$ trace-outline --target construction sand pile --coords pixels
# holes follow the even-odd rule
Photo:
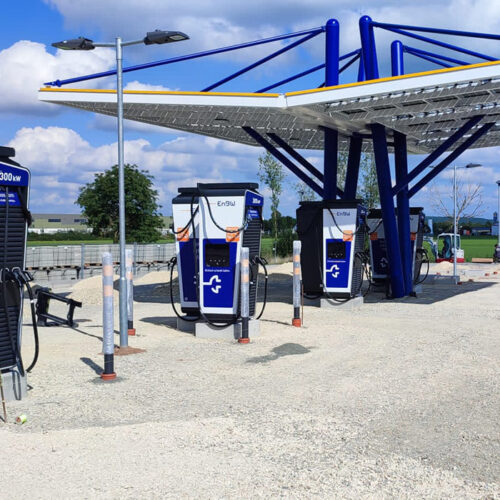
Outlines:
[[[293,263],[291,262],[284,262],[286,263],[275,265],[269,265],[268,268],[268,273],[271,274],[286,274],[293,275]]]
[[[75,300],[80,301],[85,305],[102,305],[103,301],[102,294],[103,296],[102,283],[102,275],[97,275],[77,282],[73,287],[70,297]],[[117,303],[119,295],[117,290],[114,290],[114,299]],[[119,276],[113,275],[113,281],[116,282],[119,278]]]
[[[437,264],[435,264],[434,270],[436,273],[445,274],[451,274],[453,271],[453,263],[446,261],[444,261]]]
[[[134,280],[134,285],[141,285],[158,284],[156,283],[162,284],[170,282],[170,270],[166,270],[162,271],[155,271],[148,273],[141,277]],[[178,271],[174,270],[173,275],[173,279],[177,278],[177,272]]]

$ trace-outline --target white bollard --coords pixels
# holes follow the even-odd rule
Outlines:
[[[238,340],[239,343],[243,343],[245,344],[250,342],[249,335],[249,268],[249,249],[243,246],[241,250],[240,267],[240,295],[241,303],[240,308],[241,312],[242,324],[241,336]]]
[[[113,263],[111,253],[107,252],[102,254],[102,270],[103,292],[103,343],[104,365],[104,370],[100,377],[104,380],[112,380],[116,378],[116,374],[114,371],[114,320],[113,297]]]
[[[292,325],[297,327],[301,327],[302,323],[300,311],[302,294],[301,293],[301,264],[300,260],[301,248],[301,241],[294,241],[293,244],[293,310],[294,308],[293,314]]]
[[[126,277],[127,299],[127,305],[128,327],[128,335],[132,336],[136,334],[136,330],[133,326],[133,251],[130,249],[126,249]]]

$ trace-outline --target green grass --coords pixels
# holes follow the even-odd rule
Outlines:
[[[273,249],[274,239],[269,237],[263,237],[261,241],[261,255],[267,258],[271,257],[273,254]]]
[[[493,254],[495,243],[498,241],[496,237],[481,237],[463,236],[461,239],[461,245],[464,251],[466,261],[470,262],[472,258],[491,258]],[[430,247],[426,242],[423,246],[427,249],[433,261]]]
[[[76,241],[70,240],[66,241],[62,240],[35,241],[28,241],[27,244],[28,247],[43,246],[63,246],[87,244],[89,245],[96,244],[109,244],[113,243],[112,239],[104,239],[100,240],[74,240]]]
[[[59,240],[37,241],[29,241],[28,239],[27,245],[28,247],[43,246],[60,246],[79,245],[84,244],[89,245],[112,244],[114,240],[110,239],[93,239],[91,240]],[[162,239],[154,243],[164,244],[162,243],[173,243],[174,241],[173,237],[171,238]]]
[[[480,258],[492,258],[495,243],[498,241],[496,237],[462,237],[462,248],[464,249],[466,261],[470,261],[473,257]],[[57,241],[53,240],[45,241],[28,241],[28,247],[41,246],[56,246],[79,245],[83,243],[87,245],[98,244],[110,244],[114,242],[110,239],[104,239],[100,240],[95,240]],[[261,247],[261,252],[263,256],[269,259],[274,255],[272,251],[274,240],[270,237],[263,237]],[[174,241],[172,237],[168,238],[162,239],[156,243],[173,243]],[[428,251],[432,257],[429,245],[424,242],[424,246]]]
[[[464,250],[466,260],[469,261],[474,257],[479,258],[484,258],[486,257],[491,258],[493,255],[495,243],[499,240],[494,237],[462,237],[462,241],[461,245]]]

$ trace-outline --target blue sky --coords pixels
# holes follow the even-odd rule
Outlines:
[[[16,147],[18,160],[33,171],[32,208],[34,212],[79,212],[74,202],[82,185],[92,180],[94,174],[116,163],[116,121],[111,118],[38,102],[37,89],[46,81],[113,69],[115,62],[114,50],[100,49],[87,53],[58,51],[50,46],[51,42],[83,35],[98,41],[112,41],[117,34],[128,39],[140,38],[148,31],[159,28],[185,31],[191,37],[190,41],[155,47],[138,46],[124,49],[124,65],[131,65],[322,25],[332,16],[341,22],[341,53],[359,47],[357,20],[364,13],[376,20],[500,33],[500,3],[483,0],[422,0],[418,2],[402,0],[349,1],[345,0],[283,0],[243,2],[224,0],[193,0],[184,3],[167,0],[21,0],[2,4],[3,23],[0,33],[0,116],[0,144]],[[127,121],[125,130],[126,160],[150,171],[154,175],[164,214],[170,214],[170,201],[179,186],[191,185],[198,181],[256,181],[259,149]],[[199,90],[279,47],[282,41],[274,44],[232,53],[128,74],[125,78],[126,88]],[[225,86],[221,90],[252,91],[322,62],[324,49],[322,36]],[[468,151],[457,163],[478,162],[484,167],[461,173],[472,182],[479,182],[483,185],[484,215],[490,217],[497,205],[496,179],[500,177],[498,148]],[[295,180],[291,175],[279,210],[293,215],[297,202],[292,186]],[[376,32],[383,73],[388,71],[388,45],[393,38],[382,32]],[[318,73],[277,90],[284,91],[315,87],[322,83],[322,75]],[[500,53],[500,42],[478,42],[470,39],[467,44],[493,55]],[[432,194],[425,190],[414,201],[433,213],[430,201]],[[407,71],[433,69],[431,64],[407,60]],[[114,88],[114,78],[93,81],[86,87]],[[308,151],[302,154],[321,168],[321,153]],[[435,184],[442,189],[448,186],[451,172],[443,172]],[[354,80],[354,69],[343,76],[345,80]],[[410,166],[422,158],[412,157]]]

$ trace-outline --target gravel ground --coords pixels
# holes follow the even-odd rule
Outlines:
[[[270,302],[261,323],[261,337],[247,346],[228,341],[202,340],[176,330],[166,288],[149,277],[135,288],[135,324],[138,334],[129,345],[147,350],[142,354],[114,358],[119,379],[112,383],[100,383],[102,319],[100,306],[86,304],[76,312],[79,328],[41,328],[41,359],[29,378],[31,389],[26,400],[8,404],[9,423],[0,425],[1,498],[50,498],[59,497],[100,498],[258,498],[262,497],[383,498],[500,498],[498,361],[500,352],[498,336],[500,278],[492,272],[459,286],[439,282],[425,286],[419,297],[390,301],[374,293],[360,309],[352,312],[305,307],[304,328],[291,328],[291,266],[276,266],[270,279]],[[24,352],[28,360],[32,351],[29,327],[25,329]],[[13,418],[24,412],[29,419],[23,426],[13,424]],[[50,307],[64,314],[56,302]]]

